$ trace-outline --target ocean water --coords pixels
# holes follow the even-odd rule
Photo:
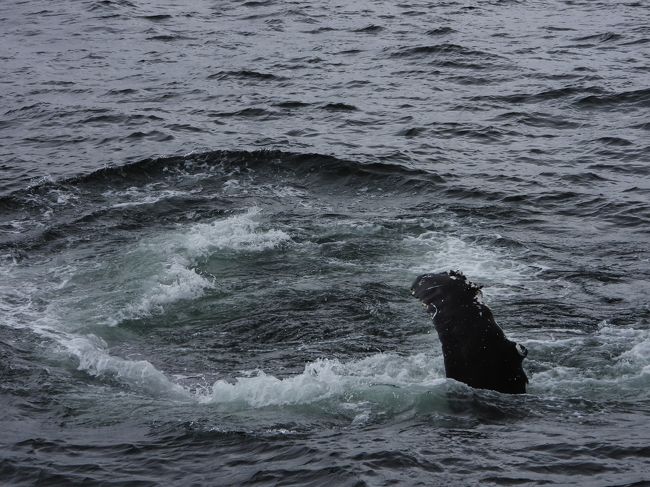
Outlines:
[[[0,486],[125,486],[650,485],[650,88],[650,4],[646,1],[413,1],[219,1],[37,0],[1,3],[0,142]],[[527,346],[528,395],[515,396],[474,389],[445,378],[440,345],[430,320],[408,291],[413,278],[422,272],[458,269],[484,287],[485,299],[509,337]]]

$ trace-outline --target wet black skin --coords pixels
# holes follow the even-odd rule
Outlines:
[[[489,308],[477,299],[480,294],[480,287],[468,281],[464,275],[458,272],[450,271],[436,274],[425,274],[417,277],[411,289],[412,294],[422,302],[431,315],[442,346],[446,375],[471,387],[513,394],[525,393],[528,380],[522,367],[523,358],[528,354],[526,348],[507,339],[502,329],[497,325]]]

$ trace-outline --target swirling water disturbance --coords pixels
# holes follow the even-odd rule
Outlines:
[[[470,2],[223,2],[69,1],[4,2],[0,6],[1,45],[0,272],[0,483],[4,485],[369,485],[643,485],[650,480],[650,307],[649,66],[650,8],[644,1]],[[527,346],[528,395],[513,396],[475,389],[445,378],[440,345],[429,321],[407,292],[418,273],[459,268],[484,287],[485,298],[509,337]]]

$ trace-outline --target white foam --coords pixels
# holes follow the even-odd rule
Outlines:
[[[352,219],[348,219],[346,220],[337,220],[325,223],[316,223],[315,226],[321,228],[325,234],[330,233],[360,235],[367,235],[378,234],[385,230],[385,226],[372,221]]]
[[[252,208],[245,212],[205,223],[197,223],[146,238],[130,248],[126,248],[107,259],[80,260],[75,253],[75,259],[66,260],[66,254],[59,255],[56,260],[48,262],[47,280],[36,276],[30,267],[15,265],[3,273],[6,277],[0,285],[4,300],[0,300],[0,311],[4,315],[16,317],[10,321],[21,321],[17,303],[6,303],[17,292],[25,307],[30,308],[33,297],[49,297],[41,316],[24,319],[25,323],[42,322],[47,314],[48,327],[62,331],[89,331],[87,326],[116,325],[126,319],[133,319],[163,312],[166,306],[178,301],[197,299],[216,286],[215,277],[200,271],[200,260],[217,252],[256,252],[271,249],[290,240],[288,233],[273,229],[263,230],[260,209]],[[13,272],[18,272],[16,279],[10,279]],[[13,281],[21,282],[18,287],[14,286]],[[110,286],[111,282],[122,284]]]
[[[119,199],[124,201],[111,204],[111,207],[117,208],[146,205],[154,204],[162,200],[182,196],[199,192],[199,189],[188,191],[182,191],[165,189],[159,190],[152,185],[147,185],[140,188],[136,187],[132,187],[122,191],[116,191],[110,190],[103,193],[103,195],[111,200]]]
[[[308,195],[306,191],[291,185],[285,184],[259,184],[249,175],[244,175],[238,174],[238,178],[232,178],[223,183],[222,192],[230,194],[253,194],[261,196],[267,196],[271,195],[277,198],[283,199],[287,198],[298,199],[307,199]]]
[[[164,306],[181,300],[196,299],[204,295],[205,290],[215,288],[215,283],[213,279],[198,274],[195,269],[190,268],[179,258],[167,264],[162,274],[157,276],[157,280],[137,302],[126,305],[124,309],[118,312],[115,320],[110,320],[110,324],[115,325],[126,319],[138,318],[164,312]]]
[[[292,186],[286,185],[263,185],[262,188],[267,189],[275,196],[279,198],[293,198],[298,199],[307,197],[307,193],[303,190]]]
[[[632,362],[641,362],[644,366],[644,370],[650,363],[650,337],[632,347],[628,352],[626,352],[618,358],[628,360]]]
[[[337,404],[353,413],[355,425],[369,420],[370,409],[382,401],[411,403],[409,395],[431,391],[445,382],[441,357],[434,357],[423,354],[408,356],[381,353],[356,361],[342,362],[336,359],[322,359],[306,364],[303,373],[281,379],[258,369],[243,374],[232,382],[217,380],[208,392],[192,392],[196,387],[189,384],[185,387],[172,380],[146,360],[130,360],[111,355],[105,342],[94,334],[80,335],[59,334],[58,341],[64,352],[76,359],[77,369],[96,377],[113,379],[149,394],[171,396],[178,400],[195,401],[201,404],[216,404],[250,408],[290,405],[306,405],[333,398],[337,398]]]
[[[242,185],[239,179],[230,179],[225,182],[224,183],[222,187],[222,191],[226,193],[238,192],[242,190]]]
[[[66,206],[73,203],[78,200],[79,197],[77,193],[79,191],[72,189],[61,189],[53,188],[42,194],[38,193],[25,196],[26,200],[34,203],[36,207],[42,207],[41,216],[47,220],[50,219],[58,207]],[[41,184],[54,181],[49,177],[47,178],[41,178],[40,182],[33,187],[37,187]],[[32,225],[36,223],[42,226],[42,222],[36,222],[32,219],[28,220]]]
[[[47,340],[51,340],[59,350],[77,360],[79,369],[95,376],[112,378],[152,393],[161,393],[194,397],[146,360],[130,360],[112,355],[105,343],[90,331],[100,325],[115,325],[128,318],[136,318],[162,312],[166,306],[180,300],[197,299],[216,285],[214,277],[200,272],[198,261],[214,252],[224,251],[253,252],[268,250],[290,240],[289,235],[280,230],[263,230],[259,208],[253,208],[243,213],[205,223],[198,223],[148,238],[108,259],[78,259],[78,252],[73,259],[66,260],[66,254],[59,255],[56,260],[44,262],[47,267],[46,277],[39,273],[39,265],[24,266],[7,260],[0,269],[4,279],[0,283],[0,318],[4,325],[30,329]],[[116,289],[110,282],[121,283]]]
[[[37,295],[38,290],[37,286],[28,280],[18,285],[17,283],[21,281],[21,277],[18,273],[19,267],[15,260],[13,260],[0,267],[0,275],[2,275],[0,282],[0,315],[3,324],[18,328],[23,328],[29,326],[33,321],[33,301],[32,296]]]
[[[205,291],[216,287],[216,280],[211,276],[202,275],[196,270],[199,260],[220,251],[262,251],[274,248],[290,240],[289,235],[280,230],[260,230],[260,209],[252,208],[243,213],[205,223],[197,223],[178,231],[157,236],[142,243],[134,252],[136,260],[153,260],[151,267],[156,274],[144,280],[140,298],[126,305],[109,323],[113,325],[118,324],[124,319],[137,318],[163,312],[165,306],[180,300],[197,299],[204,295]],[[144,278],[141,276],[129,276],[129,281]]]
[[[466,241],[458,237],[447,233],[435,231],[427,231],[415,237],[410,236],[403,239],[410,249],[418,253],[418,262],[412,264],[409,270],[413,273],[440,272],[451,270],[460,270],[474,282],[491,282],[506,286],[515,286],[527,281],[535,273],[534,269],[523,263],[515,257],[499,249],[485,247],[478,244]],[[490,295],[490,288],[486,288],[486,293]],[[500,293],[504,290],[499,288]]]
[[[55,203],[58,205],[66,205],[72,200],[78,200],[78,195],[77,195],[66,190],[67,191],[56,189],[54,189],[49,192],[51,196],[55,198]]]
[[[614,395],[647,393],[650,382],[650,330],[642,328],[615,326],[603,321],[596,332],[580,334],[559,339],[543,340],[522,340],[533,352],[533,360],[549,351],[553,352],[553,360],[564,355],[571,358],[570,365],[550,361],[545,369],[535,373],[530,379],[532,391],[546,392],[550,391],[563,394]]]
[[[630,349],[623,352],[616,359],[617,363],[622,372],[628,375],[636,375],[645,377],[646,379],[650,379],[650,330],[634,330],[634,337],[631,339],[636,342]]]
[[[42,338],[42,344],[51,343],[54,351],[76,358],[78,369],[96,377],[111,377],[121,382],[135,387],[150,394],[162,394],[190,399],[191,395],[179,385],[172,382],[149,362],[143,360],[133,361],[111,355],[105,342],[100,338],[92,334],[82,335],[66,332],[67,316],[61,316],[50,306],[41,307],[39,302],[44,290],[38,283],[34,283],[26,269],[16,264],[10,264],[0,267],[4,279],[0,284],[0,318],[2,325],[17,328],[27,328]],[[70,267],[56,268],[56,275],[65,276]],[[56,288],[58,283],[52,283]],[[19,286],[14,284],[20,282]]]
[[[376,386],[434,386],[445,381],[439,367],[431,358],[422,354],[406,357],[380,353],[358,361],[344,362],[334,359],[322,359],[306,364],[304,371],[298,375],[281,379],[258,370],[253,372],[248,376],[239,377],[232,383],[222,380],[215,382],[210,393],[199,397],[199,401],[205,403],[244,403],[253,407],[257,407],[313,403],[335,396],[362,392]]]
[[[144,360],[135,361],[123,359],[109,354],[106,343],[100,338],[94,335],[68,337],[60,342],[67,352],[78,359],[78,369],[94,376],[110,377],[138,388],[150,394],[170,394],[184,398],[190,398],[190,394],[181,386],[172,382],[149,362]]]
[[[264,231],[260,230],[261,223],[258,218],[261,212],[258,208],[251,208],[244,213],[206,223],[197,223],[175,236],[177,249],[193,259],[199,258],[217,250],[237,250],[258,251],[270,249],[278,246],[291,239],[285,231],[272,229]]]

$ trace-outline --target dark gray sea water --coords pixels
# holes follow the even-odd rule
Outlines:
[[[646,1],[357,1],[107,0],[5,1],[0,4],[0,480],[2,486],[125,486],[650,485],[650,4]],[[529,394],[516,396],[476,389],[445,378],[438,335],[408,289],[416,274],[457,268],[484,287],[485,299],[509,337],[528,347]]]

